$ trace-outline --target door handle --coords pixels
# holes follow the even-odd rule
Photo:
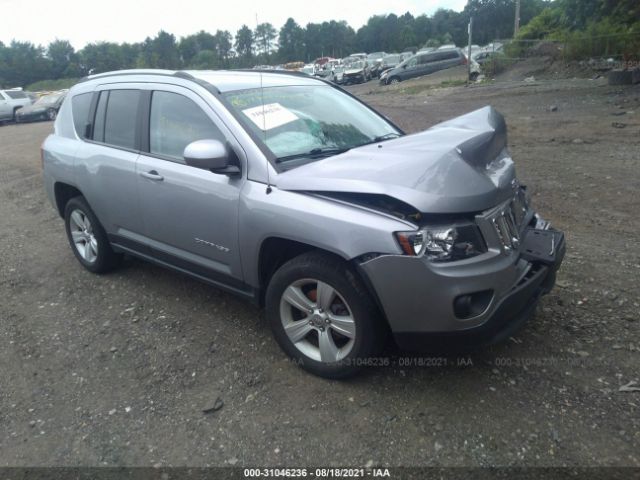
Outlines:
[[[159,174],[156,170],[150,170],[152,171],[145,172],[141,172],[140,175],[145,178],[156,181],[161,181],[165,178],[163,176]]]

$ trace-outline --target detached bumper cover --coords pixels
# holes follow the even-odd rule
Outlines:
[[[523,245],[516,259],[501,255],[463,265],[442,265],[428,264],[421,258],[401,256],[383,256],[364,263],[360,267],[367,277],[388,320],[396,342],[400,347],[409,350],[436,350],[449,344],[446,340],[452,340],[455,345],[471,347],[492,344],[507,338],[520,328],[532,314],[541,296],[549,292],[554,286],[556,273],[563,260],[566,249],[564,234],[555,231],[552,256],[538,257],[533,253],[527,251],[527,244]],[[493,291],[493,298],[484,313],[469,319],[460,319],[455,316],[453,304],[457,296],[489,289]]]

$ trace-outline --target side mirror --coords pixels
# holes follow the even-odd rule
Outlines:
[[[191,143],[185,148],[183,155],[185,161],[187,165],[211,171],[215,173],[231,175],[236,175],[240,173],[240,169],[235,165],[230,164],[231,155],[226,145],[217,140],[199,140]]]

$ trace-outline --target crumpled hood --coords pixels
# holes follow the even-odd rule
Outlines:
[[[515,168],[506,148],[506,125],[503,116],[491,107],[485,107],[435,126],[423,132],[357,148],[341,154],[304,165],[279,174],[274,182],[279,189],[294,191],[354,193],[388,195],[412,206],[422,213],[467,213],[488,209],[513,196],[516,184]]]
[[[349,68],[351,69],[346,69],[344,73],[347,75],[350,75],[362,73],[364,70],[364,68]]]

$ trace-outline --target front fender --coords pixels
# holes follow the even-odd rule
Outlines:
[[[290,192],[272,188],[271,193],[267,193],[266,185],[253,182],[246,182],[241,195],[239,214],[239,246],[241,254],[245,282],[255,287],[259,287],[259,253],[262,242],[271,237],[278,237],[291,240],[331,252],[347,260],[354,258],[367,253],[402,254],[392,232],[413,228],[407,222],[353,206],[298,192]]]

